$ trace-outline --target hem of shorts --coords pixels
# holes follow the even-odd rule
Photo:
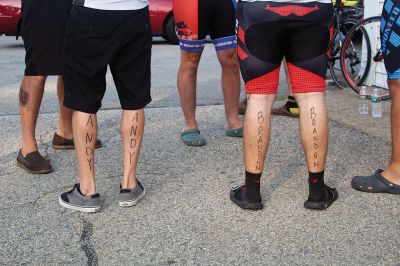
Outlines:
[[[75,111],[77,111],[90,114],[97,114],[99,108],[82,108],[82,106],[80,106],[73,104],[65,103],[64,101],[63,105],[66,107]]]
[[[295,93],[314,93],[318,92],[325,93],[326,91],[326,87],[322,88],[324,89],[308,89],[307,91],[303,91],[293,90],[292,88],[292,92]]]
[[[400,76],[396,77],[389,77],[389,75],[387,79],[390,80],[400,80]]]
[[[246,90],[246,93],[251,94],[268,95],[277,94],[278,92],[277,90],[276,92],[270,91],[264,92],[260,91],[256,91]],[[325,93],[326,91],[326,89],[322,90],[316,90],[300,91],[291,91],[294,93],[314,93],[318,92]]]
[[[26,72],[25,70],[24,75],[25,76],[62,76],[63,74],[64,73],[56,72],[45,72],[47,73],[41,72]]]
[[[127,105],[121,106],[121,109],[124,110],[139,110],[145,108],[150,102],[151,104],[152,99],[151,97],[149,98],[142,102],[144,103],[137,104]]]

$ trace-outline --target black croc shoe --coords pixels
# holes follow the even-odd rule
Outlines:
[[[248,201],[244,191],[244,185],[240,186],[232,187],[232,188],[230,192],[230,199],[237,205],[241,208],[243,209],[258,210],[263,209],[263,204],[260,202],[254,202]]]
[[[364,192],[375,193],[382,193],[399,194],[400,196],[400,185],[394,184],[383,177],[381,173],[384,171],[380,169],[378,169],[375,173],[369,176],[356,176],[352,179],[352,183],[351,184],[354,189]]]

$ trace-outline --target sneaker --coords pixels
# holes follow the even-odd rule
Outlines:
[[[132,189],[124,189],[120,188],[119,201],[119,206],[124,207],[130,207],[135,205],[145,196],[146,192],[146,191],[142,185],[138,180],[136,188]]]
[[[52,144],[53,148],[57,150],[74,149],[74,143],[73,139],[68,139],[61,136],[56,133],[55,133],[53,137]],[[101,142],[99,139],[97,139],[95,145],[95,149],[102,147],[102,143]]]
[[[47,174],[52,172],[53,170],[49,160],[47,160],[37,151],[29,153],[24,157],[20,149],[18,156],[17,157],[17,166],[25,170],[30,173],[37,174]]]
[[[243,209],[258,210],[263,209],[263,204],[260,202],[252,202],[248,200],[246,195],[245,188],[245,184],[241,186],[232,187],[232,188],[230,192],[230,199],[237,205],[241,208]]]
[[[273,108],[271,114],[274,115],[286,116],[290,117],[297,118],[301,115],[300,114],[299,108],[290,108],[285,105],[282,106],[277,108]]]
[[[100,195],[97,193],[93,195],[87,196],[81,194],[80,189],[80,184],[75,184],[73,189],[68,192],[62,193],[59,197],[59,203],[62,207],[87,213],[95,212],[99,211],[101,207],[100,202]]]

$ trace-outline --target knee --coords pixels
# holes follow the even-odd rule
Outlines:
[[[248,97],[248,104],[259,104],[266,105],[264,104],[271,105],[274,103],[276,96],[276,94],[249,94]]]
[[[303,103],[308,103],[313,102],[317,103],[324,102],[325,100],[325,93],[323,92],[312,92],[310,93],[294,93],[294,96],[296,100],[300,107]]]
[[[47,79],[47,76],[26,76],[25,79],[27,79],[29,83],[33,84],[36,86],[34,87],[38,86],[42,87],[44,86]]]
[[[31,79],[38,83],[43,83],[47,80],[47,76],[34,76],[30,77],[33,78]]]
[[[228,69],[239,70],[239,63],[237,55],[236,50],[233,50],[228,53],[225,53],[223,57],[222,55],[219,60],[222,68],[224,69]]]
[[[182,56],[181,61],[181,68],[186,71],[194,72],[197,71],[200,60],[200,55],[196,53],[197,54],[193,54],[192,53]]]
[[[393,97],[400,96],[400,80],[388,80],[388,84],[390,92]]]

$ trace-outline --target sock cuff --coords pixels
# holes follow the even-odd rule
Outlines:
[[[319,179],[323,179],[324,177],[324,169],[323,171],[315,173],[313,173],[309,171],[309,179],[316,179],[314,178]]]
[[[246,178],[253,179],[261,179],[261,177],[262,173],[253,173],[245,171],[245,174]]]
[[[295,101],[295,100],[294,96],[288,96],[288,100],[292,100]]]

